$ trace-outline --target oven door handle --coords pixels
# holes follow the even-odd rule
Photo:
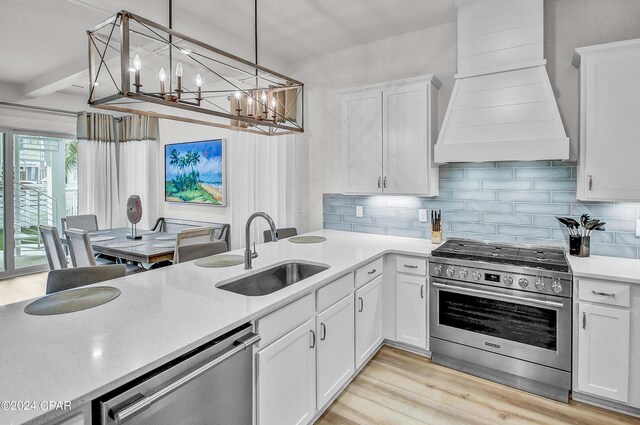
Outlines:
[[[260,341],[260,335],[253,333],[248,333],[247,335],[240,338],[234,343],[238,344],[219,353],[214,359],[161,389],[153,394],[146,396],[131,404],[117,411],[112,410],[109,412],[116,424],[120,425],[128,421],[160,400],[189,383],[226,360],[238,353],[250,347]]]
[[[439,288],[447,288],[469,293],[474,294],[488,295],[509,300],[520,301],[547,306],[559,309],[563,309],[563,304],[556,302],[544,300],[532,299],[524,297],[497,293],[483,290],[475,289],[468,288],[441,283],[433,281],[433,286]]]

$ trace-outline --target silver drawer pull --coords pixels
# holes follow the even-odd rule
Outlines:
[[[314,330],[311,330],[309,331],[312,337],[312,342],[310,347],[308,347],[312,349],[315,348],[316,344],[316,334]]]
[[[112,411],[111,413],[116,424],[120,425],[131,419],[155,403],[184,386],[231,357],[255,344],[260,341],[260,336],[253,333],[249,333],[245,336],[235,341],[236,345],[223,351],[211,361],[168,385],[156,392],[140,399],[132,404],[117,411]]]
[[[597,295],[609,297],[615,297],[615,293],[608,293],[600,292],[593,290],[592,289],[592,293],[595,295]]]
[[[362,312],[364,308],[364,302],[362,297],[358,297],[360,304],[359,310],[357,311]]]
[[[375,268],[370,271],[367,273],[370,275],[374,274],[377,270]]]
[[[404,264],[405,269],[406,268],[416,269],[419,267],[416,265],[412,265]]]
[[[423,299],[424,299],[424,285],[421,285],[420,288],[420,298]]]

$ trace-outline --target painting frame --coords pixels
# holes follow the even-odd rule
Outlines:
[[[164,163],[163,167],[164,171],[163,175],[164,183],[164,202],[179,205],[195,205],[213,207],[227,207],[227,186],[226,153],[226,138],[213,138],[208,139],[170,143],[164,145]],[[221,198],[219,203],[203,201],[179,200],[169,196],[175,192],[169,190],[168,186],[170,182],[168,168],[168,156],[170,155],[171,147],[194,145],[219,144],[220,144],[220,158],[221,162],[220,171],[220,186],[219,190]]]

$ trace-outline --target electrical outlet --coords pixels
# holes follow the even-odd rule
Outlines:
[[[419,209],[419,222],[421,222],[425,223],[428,221],[427,218],[427,210],[425,209]]]
[[[356,206],[356,217],[361,218],[362,218],[364,214],[363,210],[363,206]]]
[[[640,237],[640,220],[636,220],[636,226],[635,235],[636,237]]]

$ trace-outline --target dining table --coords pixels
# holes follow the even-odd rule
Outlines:
[[[150,265],[167,260],[172,260],[174,256],[177,234],[142,229],[138,229],[137,234],[142,237],[139,239],[130,239],[126,237],[131,234],[131,228],[123,227],[89,232],[92,247],[95,254],[100,254],[140,263],[143,265]]]

